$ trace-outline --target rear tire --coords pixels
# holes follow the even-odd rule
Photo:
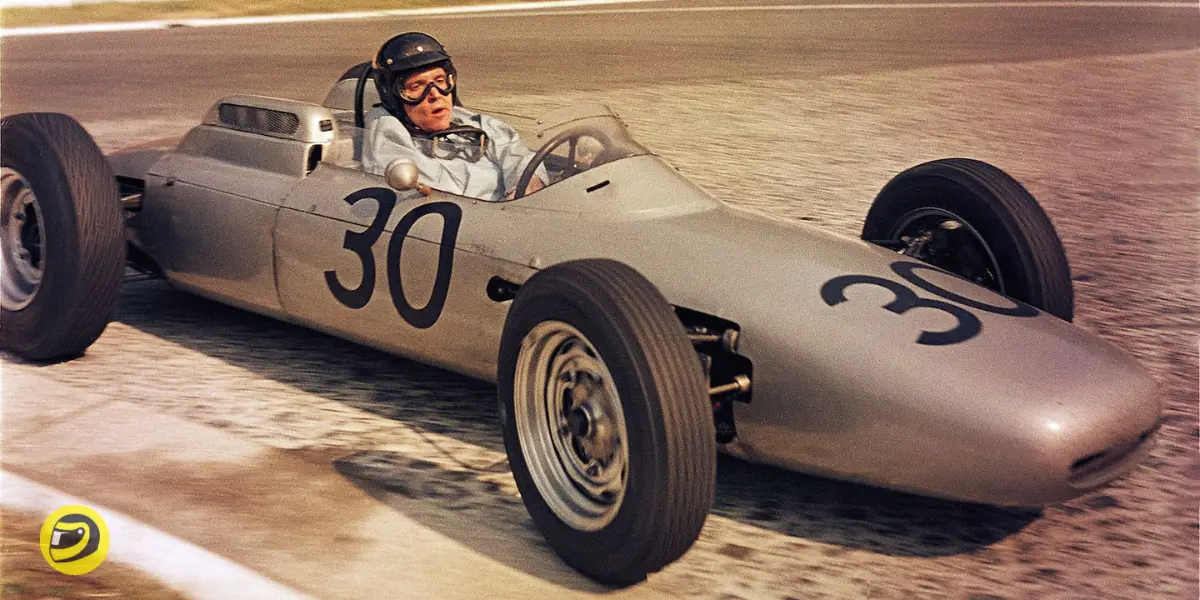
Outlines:
[[[123,217],[113,171],[89,134],[70,116],[51,113],[27,113],[4,117],[0,124],[0,165],[3,175],[0,187],[0,246],[3,250],[3,294],[0,306],[0,348],[30,360],[57,360],[81,355],[100,335],[111,318],[123,276],[125,249]]]
[[[951,158],[924,163],[904,171],[889,181],[877,196],[865,220],[862,232],[862,239],[900,247],[902,237],[919,231],[923,222],[957,221],[966,226],[959,235],[964,244],[982,249],[975,253],[986,257],[976,262],[989,264],[987,281],[981,284],[1067,321],[1073,320],[1074,298],[1069,266],[1061,241],[1048,217],[1034,198],[1020,183],[1003,171],[987,163],[971,159]],[[968,279],[974,279],[950,265],[928,261]]]
[[[612,585],[634,584],[683,555],[696,540],[713,503],[715,486],[715,434],[711,408],[698,357],[668,302],[650,282],[628,266],[609,260],[583,260],[558,264],[533,275],[518,292],[506,321],[498,363],[499,398],[505,443],[514,477],[531,517],[552,548],[571,566],[595,580]]]

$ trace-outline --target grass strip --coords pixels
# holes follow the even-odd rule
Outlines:
[[[442,7],[510,2],[515,0],[341,0],[336,1],[304,0],[147,0],[136,2],[103,2],[51,7],[13,7],[0,9],[0,27],[6,28],[93,23],[166,20],[344,12]]]

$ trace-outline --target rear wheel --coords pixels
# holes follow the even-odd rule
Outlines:
[[[1061,241],[1048,217],[1030,193],[1008,174],[989,164],[971,159],[951,158],[924,163],[898,174],[878,194],[865,220],[861,237],[866,240],[883,244],[1068,321],[1073,319],[1074,297],[1068,262]]]
[[[637,582],[683,555],[698,536],[712,504],[715,486],[715,433],[707,391],[697,356],[672,308],[652,284],[628,266],[609,260],[582,260],[555,265],[533,276],[519,291],[507,320],[500,350],[498,378],[505,443],[516,482],[535,525],[568,564],[598,581],[619,586]]]
[[[29,113],[4,117],[0,124],[0,136],[5,141],[0,148],[0,256],[3,262],[0,284],[0,348],[31,360],[52,360],[81,355],[105,328],[114,308],[123,273],[125,250],[123,220],[114,176],[104,156],[86,131],[69,116],[50,113]]]

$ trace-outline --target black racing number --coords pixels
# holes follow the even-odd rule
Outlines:
[[[400,219],[390,241],[385,265],[391,298],[398,313],[413,327],[424,329],[434,325],[443,311],[448,294],[453,267],[454,248],[462,218],[461,206],[448,202],[435,202],[416,207]],[[376,273],[373,249],[394,209],[397,199],[394,191],[384,188],[366,188],[346,196],[345,201],[352,206],[363,199],[375,199],[380,206],[370,226],[363,232],[349,231],[345,233],[343,247],[359,256],[363,271],[362,280],[356,288],[349,289],[341,284],[335,270],[324,271],[327,286],[338,301],[349,308],[360,309],[367,305],[374,293]],[[429,214],[439,214],[443,220],[437,268],[431,297],[424,307],[416,308],[408,300],[403,287],[400,264],[405,239],[419,219]]]
[[[1014,300],[1014,307],[997,306],[965,297],[945,289],[921,278],[915,271],[921,269],[953,275],[936,267],[926,264],[904,261],[895,261],[891,265],[892,270],[900,276],[914,285],[926,291],[962,305],[984,311],[1007,316],[1022,317],[1037,317],[1038,311],[1031,306]]]
[[[439,318],[447,298],[453,266],[454,247],[462,217],[462,208],[453,203],[438,202],[423,205],[409,212],[399,221],[388,248],[387,270],[392,301],[400,315],[412,326],[423,329],[431,327]],[[438,214],[444,219],[436,275],[430,299],[423,308],[417,309],[410,304],[405,294],[402,282],[400,263],[404,241],[411,229],[420,218],[430,214]]]
[[[979,318],[961,306],[1001,315],[1019,317],[1033,317],[1039,314],[1035,307],[1013,300],[1014,306],[997,306],[962,296],[922,278],[916,271],[922,269],[952,275],[954,274],[927,264],[905,261],[895,261],[889,266],[896,274],[916,287],[963,306],[941,301],[921,298],[910,288],[901,283],[878,277],[866,275],[847,275],[835,277],[824,284],[820,291],[822,299],[830,306],[846,301],[845,289],[852,285],[861,284],[875,285],[889,290],[895,295],[896,299],[882,307],[897,314],[903,314],[913,308],[933,308],[950,314],[957,318],[958,324],[955,328],[942,332],[923,331],[916,342],[925,345],[944,345],[962,342],[981,333],[982,324]]]
[[[951,330],[940,332],[923,331],[916,340],[918,344],[938,346],[959,343],[979,334],[982,328],[980,320],[973,314],[961,307],[942,301],[922,298],[909,288],[900,283],[878,277],[866,275],[843,275],[830,280],[821,287],[821,296],[827,305],[833,306],[846,301],[845,291],[849,286],[859,284],[880,286],[894,293],[895,300],[882,307],[887,310],[901,315],[914,308],[930,308],[943,311],[957,318],[958,324]]]
[[[351,251],[358,255],[362,266],[362,278],[357,288],[349,289],[340,284],[335,270],[328,270],[324,272],[326,283],[335,298],[345,306],[355,309],[361,309],[368,303],[373,294],[376,276],[375,262],[372,248],[382,233],[396,203],[396,196],[394,192],[385,188],[374,187],[356,191],[343,200],[351,206],[364,199],[375,199],[379,205],[376,215],[369,227],[364,232],[346,231],[344,239],[343,248]]]

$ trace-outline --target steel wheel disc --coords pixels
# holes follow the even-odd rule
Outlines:
[[[0,258],[3,262],[0,283],[0,305],[5,310],[12,311],[21,310],[30,304],[38,292],[44,274],[45,256],[44,224],[42,213],[35,194],[28,182],[18,171],[4,166],[0,171]]]
[[[607,366],[590,341],[575,327],[561,321],[544,321],[535,326],[523,339],[517,360],[514,384],[514,417],[520,443],[527,465],[540,494],[552,511],[566,524],[579,531],[598,531],[610,523],[621,507],[628,481],[628,435],[620,399]]]

